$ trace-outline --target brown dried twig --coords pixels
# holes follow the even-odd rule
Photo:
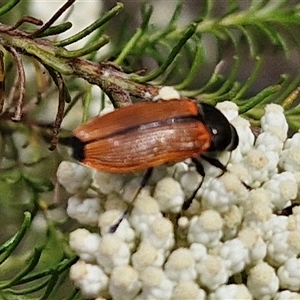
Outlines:
[[[3,57],[4,55],[2,51],[0,51],[0,114],[1,114],[3,109],[5,98],[5,71]]]
[[[18,20],[15,24],[10,26],[4,25],[0,25],[0,32],[3,33],[7,32],[6,33],[15,31],[18,28],[24,23],[28,23],[36,25],[40,25],[39,26],[43,24],[42,20],[35,18],[31,16],[23,16],[22,18]],[[19,34],[20,35],[24,36],[28,36],[29,34],[23,31],[20,31]]]
[[[48,69],[50,74],[58,88],[59,94],[58,108],[55,121],[53,127],[53,136],[50,145],[49,150],[53,151],[56,147],[59,140],[58,136],[60,129],[61,124],[63,120],[67,91],[62,77],[61,74],[53,70]]]
[[[25,73],[23,64],[20,56],[17,51],[12,47],[7,45],[6,44],[5,49],[11,53],[15,59],[17,67],[17,75],[18,81],[17,81],[19,89],[19,95],[18,99],[16,103],[14,116],[11,119],[14,121],[19,121],[21,120],[22,112],[22,106],[24,101],[25,91]]]

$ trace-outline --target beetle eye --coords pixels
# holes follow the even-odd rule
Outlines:
[[[218,134],[218,130],[216,128],[212,128],[211,130],[213,135],[217,135]]]

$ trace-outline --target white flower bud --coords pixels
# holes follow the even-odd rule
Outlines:
[[[104,269],[105,273],[110,274],[116,266],[125,265],[129,263],[130,251],[128,245],[121,240],[116,236],[112,234],[107,234],[102,237],[98,250],[97,255],[97,261],[100,266]]]
[[[180,183],[184,191],[186,196],[188,197],[196,190],[203,179],[201,175],[196,171],[192,171],[190,170],[188,171],[183,173],[180,178]]]
[[[216,108],[220,110],[230,122],[232,120],[237,117],[238,117],[238,106],[234,103],[231,101],[224,101],[222,102],[218,102],[216,106]]]
[[[229,210],[223,214],[223,239],[227,240],[232,238],[236,236],[236,233],[238,230],[242,220],[242,213],[240,209],[235,205],[232,205]]]
[[[132,255],[132,264],[134,268],[140,272],[144,269],[149,266],[161,267],[163,265],[165,258],[162,250],[154,247],[148,243],[142,242],[139,246],[138,250]]]
[[[250,122],[240,117],[237,117],[231,121],[232,125],[236,128],[239,138],[239,143],[236,149],[232,152],[231,157],[231,161],[235,163],[239,163],[244,155],[249,152],[249,150],[253,148],[253,146],[255,138],[253,133],[252,132]]]
[[[201,190],[201,203],[204,208],[217,210],[218,212],[223,213],[229,210],[232,205],[246,201],[249,192],[237,176],[226,171],[221,177],[217,178],[210,178],[203,183]]]
[[[255,145],[257,149],[264,152],[269,151],[275,152],[277,153],[281,152],[281,151],[283,147],[283,140],[276,135],[270,132],[263,132],[259,134],[255,142]]]
[[[57,170],[57,178],[60,184],[65,188],[68,193],[73,194],[78,193],[76,192],[84,191],[88,189],[92,181],[92,170],[81,165],[76,163],[74,163],[67,161],[62,161]]]
[[[134,206],[128,218],[134,229],[139,233],[141,233],[148,229],[149,225],[153,223],[157,218],[161,218],[162,217],[162,213],[160,212],[159,207],[157,201],[153,198],[146,192],[142,190],[137,197],[134,203]]]
[[[141,287],[141,283],[139,280],[138,272],[132,267],[128,265],[122,265],[114,268],[111,274],[109,284],[109,292],[113,299],[120,300],[129,300],[134,299],[139,292]]]
[[[249,257],[249,261],[252,265],[264,259],[266,255],[267,251],[267,246],[257,230],[249,227],[244,227],[238,234],[238,238],[241,240],[248,251]]]
[[[70,277],[74,282],[75,286],[79,287],[81,292],[84,297],[93,298],[99,296],[99,294],[107,289],[108,281],[108,277],[104,273],[99,266],[89,264],[81,260],[80,260],[70,267]]]
[[[284,115],[282,106],[275,104],[268,104],[265,108],[265,113],[261,119],[261,126],[263,130],[264,131],[273,133],[273,134],[278,136],[282,141],[286,139],[287,136],[288,126],[286,119]]]
[[[216,246],[219,242],[222,235],[222,231],[223,221],[219,213],[213,210],[206,210],[199,216],[195,216],[192,218],[188,232],[188,241],[191,243],[199,243],[203,244],[207,247],[211,247]]]
[[[279,280],[276,274],[274,269],[265,262],[260,262],[250,270],[247,281],[247,285],[250,292],[255,299],[272,299],[279,288]]]
[[[284,144],[284,150],[281,152],[280,157],[280,167],[287,171],[295,172],[300,171],[300,134],[299,132],[294,134],[291,138],[286,140]]]
[[[281,168],[285,170],[285,171],[296,172],[300,171],[300,146],[293,146],[281,152],[280,160],[279,164]]]
[[[244,284],[230,284],[228,285],[223,285],[217,288],[214,292],[209,295],[209,300],[219,300],[230,299],[241,300],[239,299],[248,300],[252,300],[253,298],[248,289]]]
[[[192,243],[190,247],[190,249],[194,258],[197,263],[201,262],[203,258],[205,258],[207,255],[207,249],[203,244],[199,243]]]
[[[67,213],[71,218],[75,219],[80,223],[84,225],[88,225],[95,226],[98,222],[99,215],[102,211],[100,207],[100,199],[98,198],[91,198],[83,199],[76,195],[75,195],[71,197],[70,197],[68,201]]]
[[[221,257],[213,255],[207,255],[201,262],[197,264],[196,268],[198,272],[199,276],[199,279],[201,283],[202,284],[210,290],[214,290],[216,289],[223,284],[225,284],[230,276],[230,272],[228,270],[226,266],[226,263]]]
[[[100,229],[101,233],[102,237],[103,236],[108,233],[110,233],[111,228],[118,223],[123,216],[123,212],[118,210],[110,210],[101,214],[99,218],[99,222],[98,225]],[[113,235],[117,237],[121,240],[125,242],[132,247],[134,247],[134,240],[136,236],[135,232],[131,227],[126,216],[125,216],[120,223]]]
[[[170,212],[177,213],[181,210],[184,200],[184,194],[179,182],[170,177],[166,177],[162,179],[156,184],[153,197],[157,200],[157,201],[161,211],[164,212]]]
[[[231,240],[224,242],[220,249],[219,256],[225,260],[226,261],[227,267],[232,275],[242,271],[247,263],[249,262],[249,252],[248,250],[240,239],[236,238]]]
[[[164,100],[179,99],[180,97],[180,95],[178,91],[172,86],[164,86],[160,88],[158,92],[158,96],[153,99],[154,100],[156,100],[156,98]]]
[[[296,292],[300,290],[300,275],[299,271],[300,267],[300,259],[295,257],[291,258],[289,258],[278,270],[278,275],[280,282],[280,287],[284,289],[287,289],[291,291],[295,291]]]
[[[170,250],[173,246],[175,241],[174,240],[174,234],[173,225],[171,221],[163,217],[161,217],[156,219],[155,218],[154,222],[149,225],[148,229],[143,232],[141,236],[141,240],[144,242],[148,243],[158,249],[160,249],[166,251]]]
[[[256,149],[251,149],[247,154],[244,158],[243,157],[242,163],[248,170],[251,176],[252,180],[251,186],[256,187],[260,186],[262,182],[265,182],[268,178],[269,173],[268,171],[268,167],[269,161],[265,153],[260,150]]]
[[[197,273],[196,275],[195,262],[192,253],[189,249],[183,248],[178,248],[171,253],[166,262],[164,268],[165,268],[165,272],[168,278],[172,280],[177,282],[182,281],[191,281],[196,279]]]
[[[283,231],[274,234],[270,240],[268,244],[268,254],[267,258],[269,263],[276,267],[277,267],[284,263],[288,259],[296,256],[300,254],[300,233],[297,231]]]
[[[270,191],[272,199],[272,203],[275,209],[276,210],[280,210],[284,208],[288,203],[291,200],[295,199],[297,195],[298,190],[298,186],[295,177],[292,173],[288,172],[282,172],[284,173],[276,174],[266,182],[263,186],[266,190]]]
[[[202,289],[193,281],[179,281],[174,288],[172,295],[171,300],[192,300],[190,299],[197,300],[202,300],[206,299],[206,292]]]
[[[123,186],[124,182],[124,176],[121,174],[113,174],[105,172],[97,171],[96,173],[95,171],[93,178],[93,182],[95,186],[99,191],[101,193],[107,195],[115,191],[119,192]]]
[[[299,300],[300,298],[300,294],[298,293],[292,292],[288,290],[284,290],[284,291],[279,292],[275,294],[274,300]]]
[[[173,282],[167,278],[164,272],[161,268],[153,267],[147,267],[141,274],[140,278],[142,283],[142,292],[137,299],[144,300],[154,300],[152,299],[161,300],[165,300],[170,299],[172,294],[173,288]]]
[[[80,228],[70,233],[69,241],[70,247],[73,251],[74,250],[79,257],[86,262],[95,262],[96,258],[96,254],[100,243],[100,237],[99,235],[95,233],[91,233],[87,230],[82,228]]]

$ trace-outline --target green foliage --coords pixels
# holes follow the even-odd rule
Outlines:
[[[218,12],[218,1],[204,0],[198,15],[186,25],[180,25],[182,2],[178,3],[169,21],[163,27],[152,23],[154,8],[145,2],[141,6],[141,22],[134,32],[129,32],[119,23],[119,33],[112,37],[107,33],[117,20],[123,20],[122,10],[125,4],[118,3],[86,28],[65,39],[59,39],[59,34],[67,31],[72,25],[68,20],[58,25],[52,25],[74,2],[69,0],[45,25],[38,19],[26,15],[14,24],[7,24],[6,14],[21,14],[24,9],[20,0],[7,0],[1,7],[0,42],[2,51],[0,67],[0,203],[4,222],[2,226],[12,223],[15,227],[20,221],[21,213],[25,212],[23,223],[18,231],[0,247],[0,273],[4,275],[0,282],[0,299],[56,299],[63,286],[68,269],[77,259],[69,250],[61,228],[68,220],[56,221],[47,214],[54,205],[48,199],[53,199],[55,180],[54,173],[64,151],[47,152],[48,141],[52,139],[52,150],[57,145],[59,131],[62,137],[69,134],[60,128],[63,118],[72,114],[77,102],[82,101],[83,121],[88,118],[88,107],[91,101],[91,85],[97,85],[107,95],[116,107],[131,103],[132,96],[147,101],[158,95],[161,85],[173,85],[182,95],[212,104],[227,100],[235,102],[239,107],[240,113],[249,117],[253,124],[257,124],[266,103],[275,102],[283,105],[290,127],[295,131],[300,128],[300,104],[294,104],[299,94],[300,75],[292,75],[287,67],[286,74],[274,74],[271,83],[256,87],[263,79],[263,70],[268,68],[268,55],[276,53],[283,64],[292,65],[295,51],[299,56],[300,6],[277,0],[262,1],[252,0],[246,8],[240,8],[239,1],[229,1],[225,11]],[[49,117],[54,123],[37,118],[40,108],[49,99],[58,107],[57,115]],[[41,211],[47,224],[45,231],[36,235],[43,241],[35,244],[33,222]],[[25,86],[26,73],[23,64],[29,62],[35,66],[36,80]],[[84,47],[72,51],[64,48],[84,38],[89,38]],[[211,47],[216,54],[212,65],[208,67]],[[98,50],[110,42],[110,50],[98,55]],[[77,290],[72,290],[66,299],[78,299]],[[224,64],[230,61],[230,72],[223,72]],[[144,71],[144,64],[150,60],[151,64]],[[245,70],[247,74],[245,81],[240,75]],[[245,67],[245,62],[251,62],[251,69]],[[25,244],[28,234],[31,245]],[[2,240],[9,238],[4,233]],[[49,74],[45,80],[44,73]],[[47,80],[54,82],[51,86]]]
[[[47,232],[47,237],[43,243],[32,250],[24,257],[15,257],[13,253],[24,239],[30,228],[34,216],[30,212],[25,212],[23,223],[17,233],[11,238],[1,245],[0,250],[0,265],[3,273],[14,274],[10,279],[3,279],[0,283],[0,295],[1,299],[48,299],[51,294],[56,290],[62,287],[62,282],[61,277],[64,281],[70,266],[76,262],[77,258],[68,251],[66,247],[65,240],[60,234],[58,229],[49,224]],[[38,291],[44,291],[37,297],[31,296]],[[72,293],[72,297],[76,295],[77,291]],[[56,246],[61,244],[61,248]],[[41,265],[43,269],[41,270]]]

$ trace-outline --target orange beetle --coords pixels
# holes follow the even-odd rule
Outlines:
[[[102,171],[114,173],[123,173],[143,170],[166,163],[177,162],[190,158],[194,158],[206,153],[228,151],[234,150],[238,144],[238,136],[236,130],[219,110],[212,106],[204,103],[199,104],[190,99],[184,98],[158,102],[142,102],[118,109],[103,116],[98,117],[79,127],[73,131],[72,145],[74,150],[73,157],[88,166]]]

